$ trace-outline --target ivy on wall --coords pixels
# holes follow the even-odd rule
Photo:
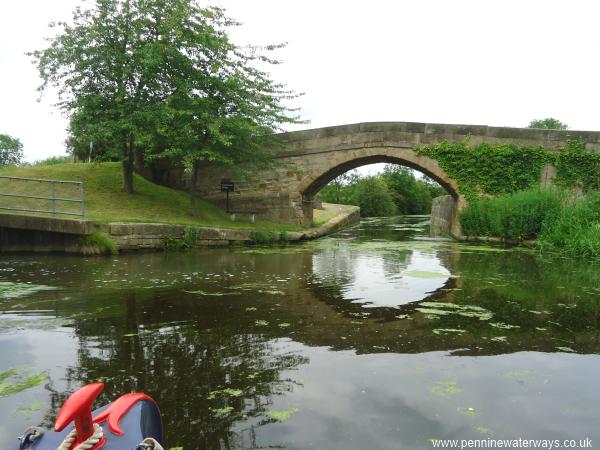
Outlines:
[[[574,140],[568,140],[566,145],[554,158],[553,163],[557,170],[555,181],[557,185],[568,188],[575,187],[585,192],[600,189],[600,153],[596,153],[585,151],[585,142]]]
[[[438,144],[422,147],[416,150],[418,154],[428,156],[436,160],[440,166],[448,175],[456,181],[461,192],[467,199],[473,199],[485,195],[498,195],[527,189],[540,182],[542,167],[549,160],[550,154],[542,147],[529,147],[516,144],[499,144],[495,145],[483,143],[470,148],[468,140],[460,143],[449,143],[444,141]]]
[[[461,192],[467,199],[471,200],[484,196],[494,196],[528,189],[539,184],[544,163],[553,164],[557,170],[555,183],[561,187],[576,188],[586,191],[600,189],[600,153],[585,151],[585,141],[567,141],[566,146],[558,152],[551,152],[540,146],[533,147],[516,144],[490,144],[484,143],[471,147],[467,139],[460,143],[449,143],[445,141],[434,145],[420,147],[416,153],[435,159],[448,176],[456,181]]]

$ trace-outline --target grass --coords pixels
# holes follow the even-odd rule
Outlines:
[[[556,251],[576,256],[600,256],[600,191],[588,193],[586,197],[572,198],[567,198],[566,203],[560,211],[546,220],[539,238],[539,244],[541,248]]]
[[[117,254],[118,250],[116,244],[112,241],[110,237],[104,233],[96,232],[90,235],[83,236],[80,240],[81,245],[89,248],[88,251],[90,254],[96,252],[104,254]]]
[[[542,226],[547,217],[555,216],[561,208],[561,195],[558,191],[537,189],[532,189],[487,199],[481,199],[471,202],[461,214],[460,219],[463,233],[468,236],[490,236],[516,240],[535,239],[542,230]]]
[[[515,240],[536,239],[538,248],[543,251],[551,251],[573,256],[581,256],[600,257],[600,191],[591,192],[584,196],[566,191],[536,189],[519,192],[490,199],[483,199],[470,203],[462,213],[460,219],[464,234],[468,236],[489,236]]]
[[[188,193],[155,184],[136,174],[134,184],[136,193],[129,195],[122,191],[121,167],[119,163],[66,163],[64,164],[38,165],[26,167],[8,167],[0,169],[0,175],[35,178],[78,181],[84,182],[85,194],[85,217],[90,220],[103,223],[114,222],[140,222],[178,224],[254,230],[259,231],[294,231],[302,229],[298,226],[277,224],[265,221],[258,221],[252,223],[244,218],[232,222],[228,214],[206,201],[199,201],[196,219],[189,212],[190,202]],[[36,184],[12,181],[0,180],[0,192],[36,194],[46,196],[51,193],[51,185],[44,183]],[[57,185],[57,195],[75,199],[79,194],[75,185]],[[43,209],[47,209],[51,206],[49,201],[20,199],[15,204]],[[78,209],[70,202],[57,202],[57,210]],[[3,206],[10,199],[2,198]]]
[[[331,210],[317,209],[313,209],[313,226],[319,226],[324,224],[330,220],[338,214],[338,212]]]

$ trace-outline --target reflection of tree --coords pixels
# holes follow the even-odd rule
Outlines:
[[[198,318],[183,325],[154,326],[147,307],[140,312],[134,294],[126,298],[126,313],[122,320],[85,320],[75,325],[75,333],[80,341],[79,366],[67,369],[66,377],[72,386],[99,379],[106,380],[107,387],[102,396],[102,403],[113,400],[119,395],[133,390],[146,392],[157,400],[164,414],[164,426],[168,445],[179,445],[185,448],[234,448],[237,438],[230,429],[235,422],[262,415],[272,396],[281,393],[281,383],[293,390],[294,380],[280,380],[280,373],[307,363],[307,358],[294,353],[281,353],[269,338],[261,334],[243,334],[228,326],[220,326],[207,317]],[[58,407],[65,396],[57,393],[53,409]],[[168,320],[169,314],[163,314],[160,321]]]

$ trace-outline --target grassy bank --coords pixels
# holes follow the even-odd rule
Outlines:
[[[465,236],[476,236],[497,237],[518,241],[535,238],[540,249],[578,256],[600,256],[600,192],[591,192],[584,196],[578,195],[565,191],[532,189],[490,199],[480,199],[472,202],[461,214],[460,220]]]
[[[257,221],[253,224],[244,216],[233,223],[228,214],[208,202],[199,201],[196,218],[189,213],[190,203],[189,194],[152,183],[136,174],[134,183],[136,191],[133,195],[128,195],[122,191],[122,181],[120,163],[82,164],[68,164],[39,165],[28,167],[10,167],[0,169],[0,175],[35,178],[78,181],[84,182],[85,191],[84,202],[87,219],[103,223],[112,222],[147,222],[248,229],[259,231],[291,231],[300,230],[297,226],[277,224],[264,221]],[[2,180],[0,184],[0,191],[5,192],[44,196],[51,194],[50,184],[36,184]],[[16,206],[43,209],[51,207],[48,201],[38,200],[13,199],[11,203]],[[57,186],[57,195],[75,199],[78,195],[78,187],[71,185]],[[62,210],[77,209],[77,205],[66,202],[58,202],[57,207]],[[3,198],[5,205],[11,199]]]

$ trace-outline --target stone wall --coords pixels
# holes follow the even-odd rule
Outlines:
[[[451,230],[456,212],[454,199],[449,195],[433,198],[431,213],[431,235],[434,237],[451,235]]]

